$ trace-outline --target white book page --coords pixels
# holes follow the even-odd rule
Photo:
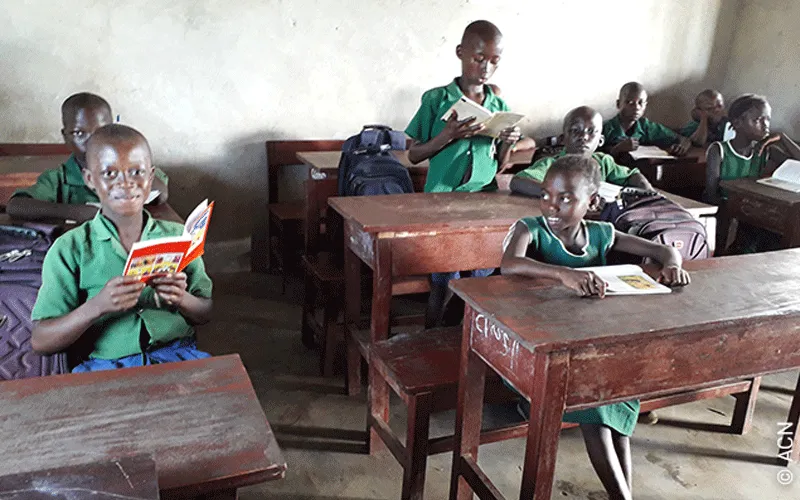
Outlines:
[[[775,170],[772,176],[773,178],[800,185],[800,161],[792,159],[787,159],[782,165]]]
[[[524,119],[524,115],[508,112],[496,112],[488,121],[484,123],[486,127],[480,134],[495,137],[499,136],[502,131],[510,127],[513,127],[517,125]]]
[[[485,123],[492,118],[493,113],[479,104],[463,96],[451,106],[451,107],[442,117],[442,121],[447,121],[454,110],[457,114],[458,120],[463,120],[467,118],[473,117],[476,119],[475,124]]]
[[[145,202],[145,204],[149,204],[157,199],[160,195],[160,191],[155,189],[151,189],[150,193],[147,198]]]
[[[613,295],[667,294],[671,293],[671,289],[655,281],[638,266],[634,265],[619,265],[615,266],[609,266],[582,268],[579,270],[592,271],[607,283],[606,294]]]
[[[666,151],[656,146],[639,146],[637,149],[629,153],[634,160],[650,158],[659,159],[673,159],[677,158]]]
[[[194,226],[195,223],[201,215],[208,207],[208,199],[205,199],[193,210],[187,218],[184,229],[184,235],[191,235],[191,230]]]
[[[598,193],[606,202],[611,202],[615,200],[618,196],[622,190],[622,186],[615,185],[604,181],[601,181]]]

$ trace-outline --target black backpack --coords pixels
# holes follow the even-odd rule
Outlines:
[[[338,195],[343,196],[354,196],[414,193],[413,185],[408,171],[390,151],[395,150],[405,150],[406,139],[403,132],[394,131],[389,127],[378,125],[366,125],[360,133],[347,139],[342,147],[338,173]]]
[[[633,188],[624,188],[616,202],[606,203],[599,218],[604,221],[611,222],[618,231],[638,236],[662,244],[673,247],[680,253],[684,260],[706,259],[710,254],[705,227],[686,210],[659,193]]]

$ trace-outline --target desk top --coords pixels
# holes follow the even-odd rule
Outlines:
[[[602,299],[578,297],[575,292],[548,281],[505,276],[451,281],[450,287],[479,313],[495,321],[526,349],[547,351],[621,341],[632,336],[652,337],[700,331],[729,321],[747,319],[760,322],[770,318],[800,318],[800,249],[767,253],[717,258],[686,262],[684,267],[691,272],[692,284],[667,295],[614,296]]]
[[[152,454],[157,465],[160,490],[190,489],[195,492],[237,487],[283,477],[287,466],[238,354],[197,360],[99,372],[42,377],[0,383],[0,421],[7,432],[3,432],[3,473],[12,474],[68,466],[140,454]]]
[[[643,158],[636,160],[628,153],[622,153],[617,155],[620,164],[629,166],[646,165],[665,165],[681,163],[696,163],[704,166],[706,159],[706,148],[692,146],[687,152],[685,156],[673,158]]]
[[[62,498],[74,500],[114,500],[122,498],[132,500],[158,500],[159,494],[155,463],[150,455],[139,455],[132,457],[126,457],[100,462],[46,470],[0,477],[0,500],[44,500],[56,498]]]
[[[69,155],[54,155],[52,156],[0,156],[0,173],[38,172],[58,167],[68,159]]]
[[[730,192],[736,192],[744,194],[756,195],[768,198],[783,203],[792,205],[800,202],[800,193],[795,193],[759,183],[755,179],[749,178],[744,179],[724,180],[720,181],[721,186]]]
[[[329,204],[346,219],[351,219],[367,233],[413,231],[432,231],[454,229],[488,227],[502,227],[507,229],[521,217],[541,215],[537,199],[498,192],[484,192],[474,193],[453,192],[449,193],[421,193],[394,195],[350,197],[333,197],[328,200]]]
[[[296,157],[305,164],[311,167],[328,174],[338,170],[341,153],[340,151],[319,151],[315,152],[297,152]],[[426,172],[429,167],[429,162],[426,160],[414,166],[408,159],[408,151],[391,151],[400,162],[404,166],[412,171],[418,170]]]

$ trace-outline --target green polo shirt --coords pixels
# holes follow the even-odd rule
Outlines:
[[[32,186],[16,190],[11,197],[21,196],[33,198],[38,200],[66,204],[75,204],[98,203],[99,199],[94,191],[89,188],[84,182],[81,168],[74,155],[70,155],[66,162],[57,168],[44,171],[37,179],[36,183]],[[155,174],[164,184],[168,184],[168,177],[161,169],[155,168]]]
[[[471,138],[455,140],[429,159],[430,165],[425,186],[425,192],[446,192],[457,191],[472,192],[497,189],[495,178],[498,167],[493,138],[478,135]],[[463,94],[455,79],[449,85],[428,90],[422,96],[420,107],[404,132],[409,136],[420,143],[428,142],[445,128],[446,122],[440,119]],[[487,86],[484,86],[485,99],[482,105],[490,111],[509,111],[508,105]],[[469,171],[469,177],[464,183],[464,179]]]
[[[65,315],[98,294],[110,279],[123,273],[127,255],[120,241],[115,226],[99,212],[93,219],[66,233],[56,240],[44,259],[42,274],[42,285],[30,317],[34,320],[50,319]],[[140,332],[149,333],[150,343],[165,342],[193,335],[193,328],[180,313],[157,307],[154,298],[154,288],[146,287],[140,297],[137,306],[130,311],[105,315],[93,323],[84,334],[96,339],[91,358],[115,359],[143,352],[140,343]],[[212,283],[206,272],[202,258],[196,258],[184,271],[187,275],[187,291],[193,295],[206,298],[211,297]],[[145,211],[145,224],[141,240],[181,235],[184,227],[178,223],[154,219]]]
[[[617,164],[611,155],[596,152],[591,155],[599,164],[601,172],[602,180],[614,184],[621,185],[625,185],[628,179],[634,174],[640,171],[635,168],[631,169]],[[517,177],[531,179],[538,182],[543,182],[545,175],[554,162],[565,155],[566,151],[562,149],[562,151],[553,156],[539,159],[526,169],[516,174]]]
[[[612,146],[629,138],[637,139],[641,145],[653,145],[661,147],[667,147],[679,142],[679,136],[673,131],[665,126],[642,117],[634,123],[630,131],[624,131],[620,121],[618,114],[615,117],[603,123],[603,134],[606,145]]]

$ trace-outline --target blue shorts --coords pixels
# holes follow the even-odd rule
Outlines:
[[[431,274],[431,282],[432,286],[447,287],[450,280],[459,279],[462,277],[488,277],[495,271],[494,267],[489,269],[483,269],[468,271],[445,273],[435,273]]]
[[[154,350],[132,355],[117,359],[99,359],[93,358],[86,361],[73,368],[72,373],[77,373],[107,370],[173,362],[212,357],[208,353],[198,350],[195,339],[191,337],[176,340]]]

